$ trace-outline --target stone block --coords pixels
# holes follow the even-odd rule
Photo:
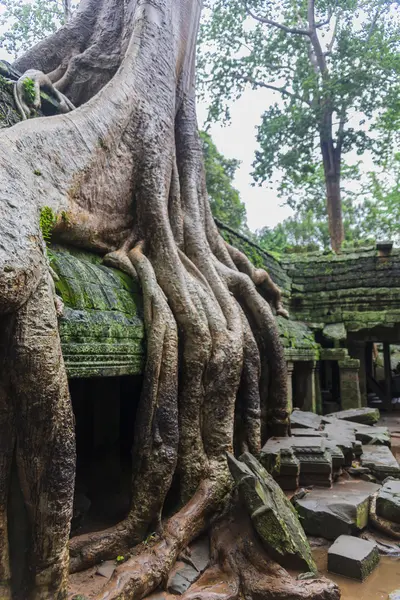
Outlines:
[[[354,451],[356,440],[355,434],[352,428],[347,427],[347,423],[336,420],[336,424],[326,424],[324,431],[328,440],[335,443],[341,450],[344,456],[344,461],[345,465],[350,466],[354,458]],[[345,427],[342,423],[346,423]]]
[[[96,574],[100,575],[108,579],[110,579],[115,570],[116,566],[116,562],[114,561],[104,561],[98,568],[96,572]]]
[[[383,483],[384,484],[380,490],[376,502],[376,511],[377,515],[392,522],[400,524],[400,480],[390,479]]]
[[[370,426],[366,425],[357,424],[355,431],[355,435],[357,440],[361,441],[362,444],[367,445],[383,445],[391,447],[391,438],[389,430],[387,427]]]
[[[341,535],[335,542],[328,551],[328,571],[361,581],[365,580],[371,572],[375,569],[379,562],[379,554],[377,545],[370,541],[346,535]]]
[[[382,481],[388,477],[393,477],[396,479],[400,479],[400,468],[397,461],[388,447],[384,446],[367,445],[363,447],[363,452],[361,456],[361,465],[370,469],[373,475],[380,481]]]
[[[235,459],[232,455],[228,455],[228,462],[233,477],[238,486],[240,497],[250,516],[252,523],[268,553],[281,565],[290,568],[297,568],[307,571],[316,572],[316,566],[313,560],[309,544],[294,507],[271,476],[251,454],[245,453],[240,460]]]
[[[359,532],[367,526],[369,509],[371,496],[379,490],[380,486],[369,482],[350,480],[335,486],[332,490],[320,489],[314,489],[303,498],[295,500],[295,505],[301,520],[302,526],[308,535],[334,540],[341,535],[349,535]]]
[[[334,413],[332,413],[327,417],[332,417],[343,420],[358,423],[369,425],[373,425],[379,421],[380,415],[379,410],[375,408],[363,407],[365,408],[352,408]]]
[[[170,593],[178,595],[182,595],[196,580],[200,574],[194,567],[182,561],[177,561],[174,566],[169,576],[167,584],[167,589]]]
[[[295,427],[315,429],[317,430],[321,427],[322,417],[314,413],[305,411],[294,410],[290,417],[291,425]]]

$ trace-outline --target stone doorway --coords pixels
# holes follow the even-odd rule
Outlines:
[[[109,527],[123,519],[129,507],[131,488],[132,465],[131,460],[131,449],[133,444],[136,413],[140,397],[142,378],[138,376],[124,376],[122,377],[106,377],[74,379],[69,380],[71,397],[75,418],[77,457],[77,464],[74,507],[71,535],[75,535]]]

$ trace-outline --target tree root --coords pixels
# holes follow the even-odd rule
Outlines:
[[[400,540],[400,525],[391,522],[377,515],[376,510],[376,504],[378,493],[375,493],[371,498],[369,513],[369,521],[372,526],[390,537],[394,539]]]
[[[268,557],[254,533],[249,519],[240,507],[236,507],[213,525],[211,536],[212,564],[182,597],[182,600],[235,600],[240,597],[256,600],[339,600],[341,593],[335,584],[324,578],[302,581],[296,580]],[[162,540],[154,543],[151,547],[138,547],[135,554],[123,565],[117,568],[109,582],[95,600],[127,600],[131,598],[138,600],[146,596],[159,586],[165,586],[170,571],[179,553],[179,548],[195,534],[192,510],[196,503],[191,503],[191,508],[176,515],[168,523]]]
[[[70,543],[70,571],[74,572],[91,566],[102,560],[108,559],[127,552],[130,547],[142,540],[151,524],[158,526],[161,520],[161,511],[175,471],[177,461],[179,432],[178,425],[177,391],[178,347],[176,324],[165,297],[158,285],[151,265],[139,246],[129,254],[131,270],[138,274],[142,286],[144,301],[144,316],[147,338],[147,357],[145,371],[145,383],[142,390],[135,433],[131,508],[125,520],[114,527],[107,530],[74,538]],[[127,271],[128,267],[123,255],[119,256]],[[119,255],[113,254],[113,264],[117,267],[116,259]]]

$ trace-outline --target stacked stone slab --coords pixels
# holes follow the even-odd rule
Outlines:
[[[343,453],[336,443],[321,436],[293,436],[289,438],[271,438],[263,448],[260,455],[260,461],[263,465],[274,477],[283,489],[295,489],[298,485],[307,486],[315,485],[325,487],[330,487],[332,483],[332,478],[339,473],[345,462]]]

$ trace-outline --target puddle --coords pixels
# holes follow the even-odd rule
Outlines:
[[[313,555],[318,567],[320,573],[335,582],[339,587],[341,591],[341,600],[388,600],[388,594],[400,588],[400,558],[393,558],[386,556],[381,556],[379,565],[375,571],[362,583],[348,579],[344,577],[327,572],[327,548],[317,548],[313,550]]]

